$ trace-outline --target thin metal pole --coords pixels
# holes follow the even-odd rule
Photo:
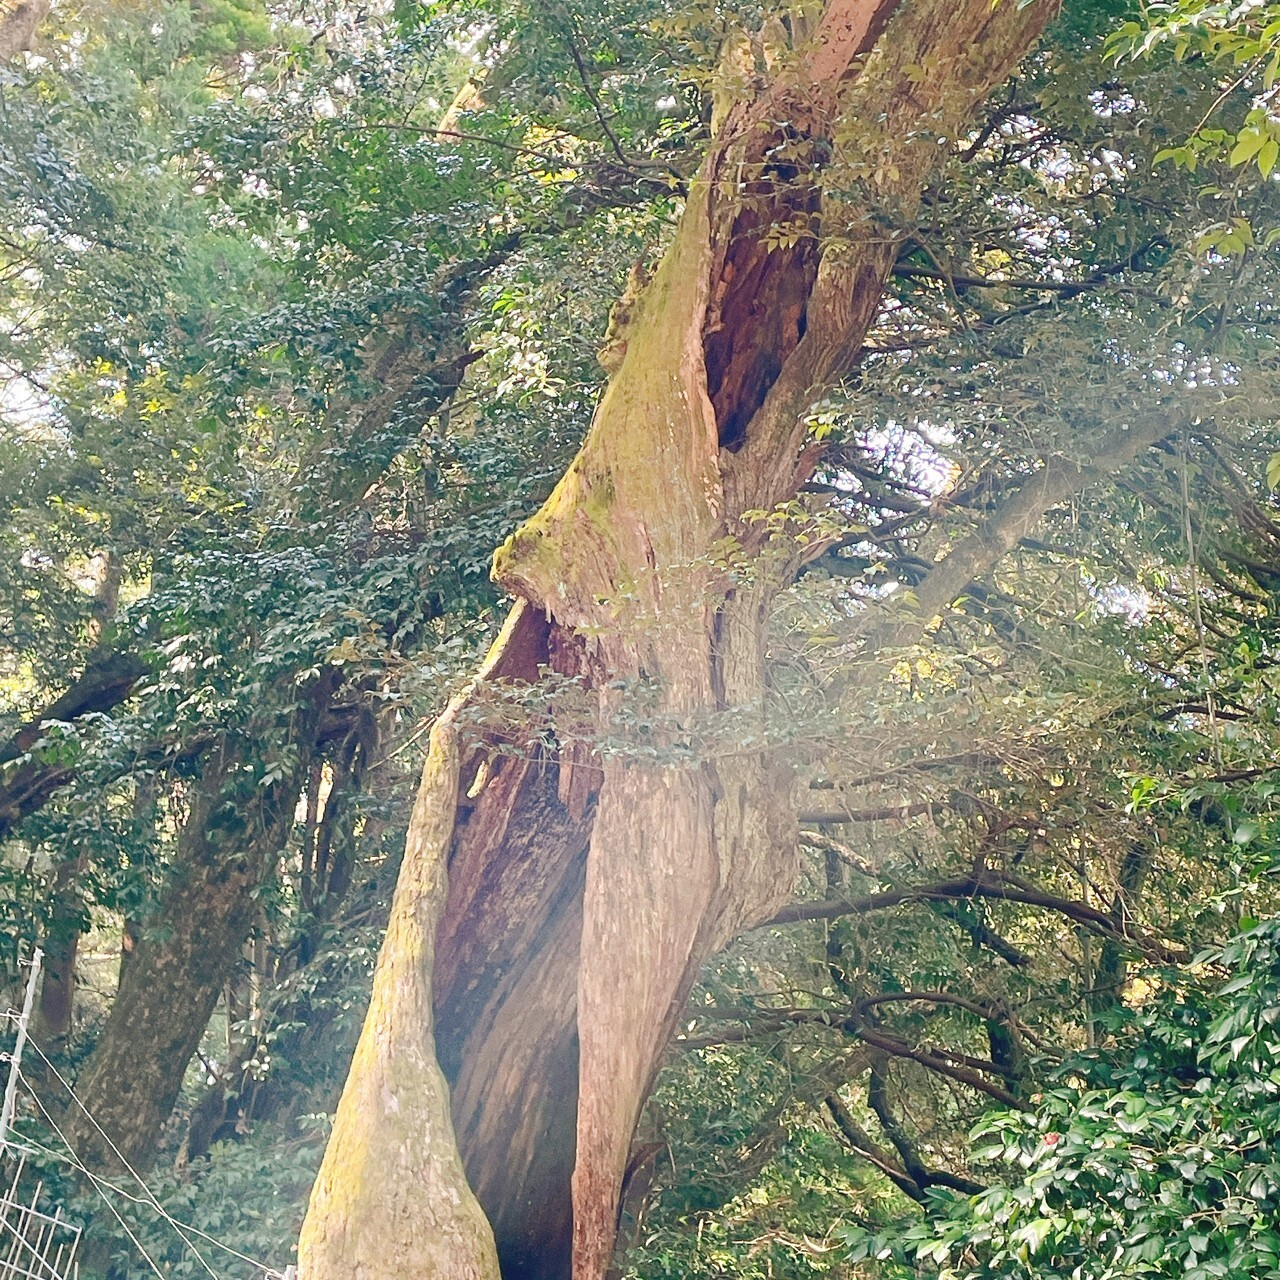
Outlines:
[[[10,1069],[0,1113],[0,1153],[8,1144],[8,1136],[16,1104],[16,1098],[22,1053],[26,1043],[28,1026],[33,1006],[43,954],[38,946],[34,952],[22,1010],[18,1020],[14,1051],[9,1055]]]

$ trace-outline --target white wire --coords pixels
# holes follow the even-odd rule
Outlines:
[[[83,1172],[89,1177],[96,1191],[155,1274],[161,1280],[168,1280],[119,1212],[106,1195],[99,1184],[102,1180],[90,1171],[82,1168]],[[74,1150],[62,1132],[33,1091],[32,1095],[38,1109],[74,1157]],[[58,1159],[58,1153],[40,1143],[32,1144]],[[26,1079],[19,1072],[20,1078]]]
[[[179,1237],[213,1280],[222,1280],[200,1251],[184,1233],[180,1225],[171,1217],[148,1187],[140,1175],[126,1159],[47,1057],[33,1040],[28,1041],[81,1109],[127,1171],[138,1183],[154,1208],[173,1228]],[[18,1075],[27,1085],[38,1108],[62,1139],[74,1158],[76,1153],[54,1122],[41,1102],[32,1084],[19,1069]],[[96,1180],[95,1175],[85,1168],[85,1173]]]
[[[147,1199],[142,1199],[94,1174],[80,1163],[72,1149],[72,1165],[134,1203],[149,1205],[166,1220],[213,1277],[217,1275],[184,1233],[188,1231],[271,1277],[278,1277],[283,1273],[245,1254],[197,1227],[177,1220],[167,1211],[147,1185],[141,1176],[128,1162],[73,1089],[33,1038],[29,1037],[28,1042],[104,1140],[145,1193]]]
[[[9,1144],[16,1149],[42,1154],[88,1177],[95,1185],[95,1189],[104,1188],[132,1204],[146,1208],[155,1208],[152,1201],[135,1195],[91,1170],[73,1156],[65,1154],[29,1136],[20,1134],[21,1143]],[[41,1105],[38,1099],[34,1099],[38,1108],[52,1127],[56,1128],[46,1109]],[[71,1150],[69,1141],[59,1132],[65,1145]]]

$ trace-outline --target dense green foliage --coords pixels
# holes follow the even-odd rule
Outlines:
[[[1280,1265],[1280,1240],[1276,1233],[1276,1198],[1280,1183],[1274,1140],[1280,1085],[1276,929],[1274,920],[1246,926],[1230,943],[1198,957],[1190,973],[1157,973],[1142,981],[1144,1002],[1107,1020],[1116,1038],[1106,1049],[1076,1055],[1054,1070],[1045,1091],[1031,1096],[1028,1110],[992,1115],[976,1130],[974,1159],[999,1171],[996,1183],[972,1199],[940,1204],[934,1217],[891,1239],[850,1231],[851,1259],[879,1256],[892,1274],[932,1274],[936,1263],[945,1277],[1019,1277],[1046,1273],[1095,1278],[1126,1276],[1271,1277]]]

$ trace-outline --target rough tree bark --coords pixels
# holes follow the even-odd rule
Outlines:
[[[0,0],[0,63],[9,61],[19,53],[30,48],[34,41],[37,29],[49,11],[51,0]]]
[[[186,1070],[259,912],[255,895],[285,845],[292,822],[301,778],[310,763],[321,721],[338,676],[332,668],[317,680],[291,711],[287,748],[281,757],[291,764],[282,777],[264,786],[250,765],[256,748],[229,735],[206,758],[180,829],[173,869],[125,965],[109,1016],[77,1082],[82,1108],[69,1109],[64,1129],[83,1164],[94,1170],[118,1170],[121,1157],[137,1168],[153,1160],[158,1137],[172,1110]]]
[[[37,1023],[40,1042],[46,1050],[61,1050],[72,1028],[74,1015],[76,962],[84,923],[85,907],[78,890],[78,883],[84,871],[84,857],[76,851],[58,863],[50,893],[52,906],[44,938],[46,965],[40,989]]]
[[[786,540],[749,515],[792,499],[816,462],[803,419],[812,399],[855,360],[926,179],[981,97],[1007,76],[1051,15],[1054,0],[904,0],[830,0],[811,48],[755,97],[733,105],[692,189],[672,245],[636,307],[622,359],[579,454],[544,507],[495,556],[495,577],[519,601],[480,678],[436,732],[370,1009],[299,1246],[302,1280],[497,1275],[467,1184],[490,1220],[505,1280],[600,1280],[609,1264],[631,1134],[688,990],[703,962],[740,930],[770,916],[789,896],[798,863],[790,781],[767,748],[712,755],[696,751],[697,725],[731,709],[745,741],[766,695],[764,627],[771,599],[796,568]],[[590,700],[602,734],[637,689],[648,697],[658,763],[590,751],[589,735],[561,737],[552,753],[518,725],[467,732],[510,682],[541,683],[551,698],[565,679]],[[823,192],[822,169],[830,160],[859,177],[867,199],[857,207]],[[454,1158],[446,1082],[466,1182]],[[768,229],[786,225],[796,236],[769,242]],[[726,565],[725,539],[734,540],[736,568]]]
[[[310,1256],[322,1255],[335,1275],[362,1280],[398,1271],[387,1259],[412,1259],[417,1274],[484,1280],[499,1273],[492,1231],[463,1174],[450,1114],[448,1090],[433,1052],[430,978],[437,923],[444,898],[444,858],[455,817],[460,763],[454,722],[463,702],[460,698],[433,727],[429,754],[407,836],[408,847],[423,850],[398,880],[370,1006],[311,1203],[306,1248]],[[379,1143],[365,1142],[362,1130],[374,1117]],[[414,1170],[411,1178],[396,1176],[404,1167]],[[395,1164],[383,1165],[390,1151]]]

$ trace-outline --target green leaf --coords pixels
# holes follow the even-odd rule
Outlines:
[[[1237,136],[1237,141],[1230,153],[1228,159],[1229,163],[1234,166],[1239,166],[1250,160],[1259,152],[1268,138],[1255,126],[1246,126]]]
[[[1280,155],[1280,144],[1275,137],[1269,137],[1264,145],[1258,153],[1258,167],[1264,178],[1269,177],[1276,164],[1277,159]]]

